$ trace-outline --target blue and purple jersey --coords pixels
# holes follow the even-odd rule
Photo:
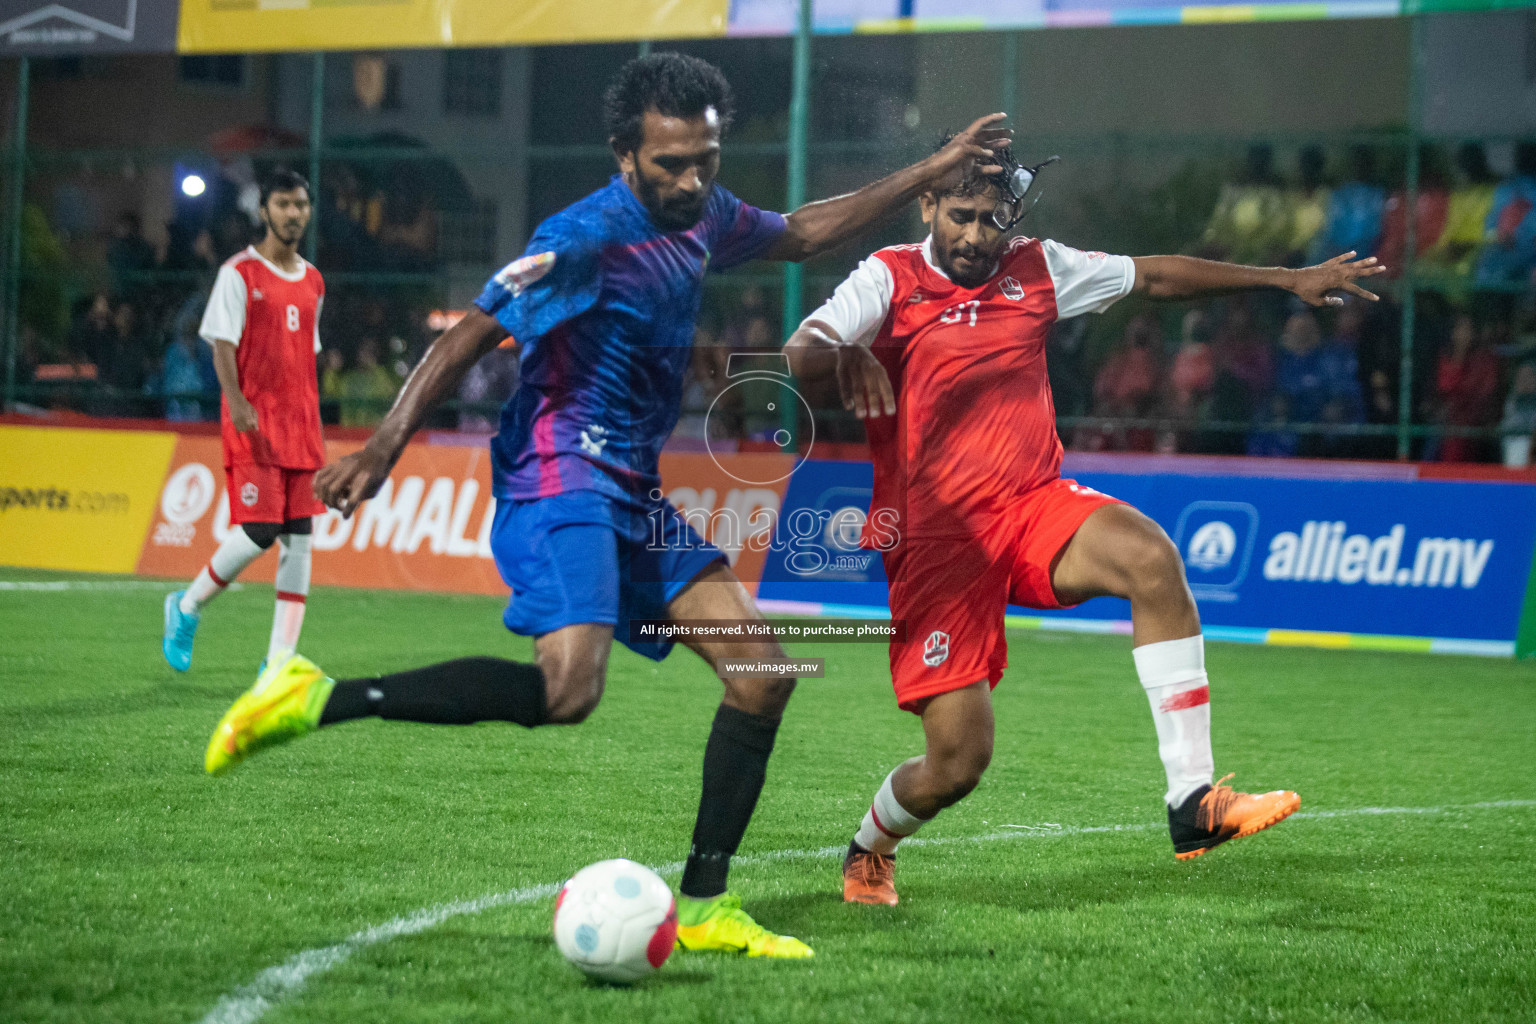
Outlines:
[[[475,304],[500,322],[521,346],[520,386],[502,410],[499,435],[492,442],[494,489],[497,498],[531,499],[578,490],[595,490],[622,500],[649,505],[648,492],[659,486],[658,455],[678,420],[706,268],[724,269],[761,256],[786,230],[783,216],[747,205],[715,184],[701,219],[690,231],[661,232],[626,184],[616,174],[609,185],[545,220],[536,230],[523,255],[491,279]]]

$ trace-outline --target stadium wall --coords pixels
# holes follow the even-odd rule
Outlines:
[[[1536,477],[1493,470],[1462,478],[1430,477],[1440,468],[1397,463],[1349,463],[1210,457],[1069,454],[1064,471],[1081,483],[1132,502],[1159,522],[1179,547],[1209,637],[1242,642],[1510,656],[1536,654]],[[230,530],[220,441],[209,433],[26,426],[0,423],[0,565],[190,579]],[[795,460],[786,454],[669,452],[662,456],[664,490],[700,531],[722,546],[766,610],[792,614],[886,616],[886,582],[878,556],[857,546],[870,497],[871,469],[865,461]],[[383,491],[348,521],[331,512],[316,523],[314,582],[326,585],[505,594],[488,549],[493,510],[488,452],[483,439],[447,433],[409,446]],[[1009,608],[1010,626],[1129,634],[1129,609],[1124,601],[1098,599],[1058,613]],[[269,582],[276,566],[270,554],[249,569],[247,579]],[[332,460],[360,446],[353,436],[326,441]]]

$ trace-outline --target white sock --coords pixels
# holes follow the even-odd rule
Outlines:
[[[252,562],[265,550],[257,545],[242,528],[236,527],[217,550],[187,589],[180,603],[181,611],[187,614],[197,614],[201,608],[218,595]]]
[[[279,537],[279,560],[275,580],[276,599],[273,624],[267,658],[269,665],[273,665],[293,654],[296,649],[304,618],[311,573],[311,536],[306,534],[284,534]]]
[[[865,850],[889,856],[894,854],[900,841],[914,833],[930,820],[913,815],[900,805],[894,795],[892,786],[895,770],[886,778],[878,791],[853,840]]]
[[[1213,777],[1213,760],[1210,741],[1210,713],[1208,680],[1204,664],[1203,634],[1190,637],[1143,645],[1132,650],[1139,678],[1150,702],[1159,742],[1159,753],[1165,768],[1168,785],[1165,802],[1175,808],[1202,786],[1209,785]]]

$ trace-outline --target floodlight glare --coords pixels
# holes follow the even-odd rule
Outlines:
[[[189,174],[181,181],[181,191],[188,197],[195,198],[201,196],[206,190],[206,182],[199,174]]]

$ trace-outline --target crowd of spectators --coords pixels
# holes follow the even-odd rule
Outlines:
[[[258,166],[243,152],[219,152],[216,162],[175,167],[177,195],[163,232],[146,232],[138,214],[125,210],[100,227],[105,196],[94,191],[89,177],[64,179],[40,190],[43,200],[26,208],[17,379],[23,404],[102,416],[202,420],[218,416],[219,394],[208,348],[196,337],[201,311],[219,264],[257,238]],[[467,250],[462,240],[446,255],[442,226],[447,217],[470,223],[484,236],[484,217],[458,168],[402,135],[335,141],[335,147],[359,149],[359,159],[326,162],[317,199],[319,264],[328,275],[350,273],[363,278],[349,288],[330,286],[320,328],[326,346],[323,414],[330,421],[364,424],[382,415],[388,396],[425,346],[427,310],[436,305],[433,285],[398,280],[401,274],[432,275],[450,258],[489,262],[495,255]],[[263,138],[265,144],[296,145],[302,140]]]
[[[1389,458],[1395,456],[1403,365],[1400,290],[1388,282],[1379,305],[1352,299],[1340,308],[1318,312],[1276,295],[1238,296],[1183,312],[1175,331],[1168,315],[1144,311],[1131,318],[1100,359],[1089,361],[1083,322],[1060,323],[1051,338],[1048,361],[1059,416],[1087,419],[1063,434],[1072,447],[1086,450],[1175,451],[1278,456]],[[1529,462],[1536,411],[1536,277],[1536,143],[1515,146],[1511,174],[1497,180],[1479,143],[1458,146],[1452,169],[1434,146],[1419,152],[1420,188],[1413,218],[1414,276],[1419,285],[1407,394],[1413,423],[1447,428],[1437,435],[1413,440],[1412,454],[1424,460]],[[1409,225],[1406,190],[1381,184],[1372,147],[1353,147],[1340,180],[1330,183],[1322,149],[1302,148],[1290,182],[1276,172],[1271,148],[1252,147],[1241,172],[1223,188],[1194,254],[1260,265],[1303,266],[1347,252],[1381,257],[1391,278],[1402,277]]]
[[[124,212],[113,224],[97,277],[102,286],[74,302],[61,337],[49,340],[24,323],[17,367],[23,405],[109,417],[160,418],[181,423],[217,419],[221,397],[210,348],[197,334],[217,266],[256,238],[256,227],[243,212],[232,208],[200,222],[172,221],[159,248],[145,238],[138,216]],[[340,288],[330,290],[320,328],[325,348],[320,364],[322,413],[327,422],[363,426],[378,420],[428,339],[423,301],[408,289]]]
[[[1182,313],[1176,332],[1164,332],[1164,318],[1144,310],[1128,321],[1118,341],[1095,367],[1086,359],[1082,322],[1059,323],[1048,345],[1048,365],[1058,414],[1075,426],[1062,432],[1070,448],[1092,451],[1188,452],[1269,456],[1392,458],[1395,454],[1402,371],[1400,309],[1387,299],[1377,305],[1353,298],[1337,309],[1315,310],[1240,296]],[[1444,302],[1420,315],[1407,391],[1416,423],[1447,428],[1435,435],[1413,441],[1412,455],[1425,461],[1528,463],[1536,417],[1536,305],[1495,302],[1461,310]]]

